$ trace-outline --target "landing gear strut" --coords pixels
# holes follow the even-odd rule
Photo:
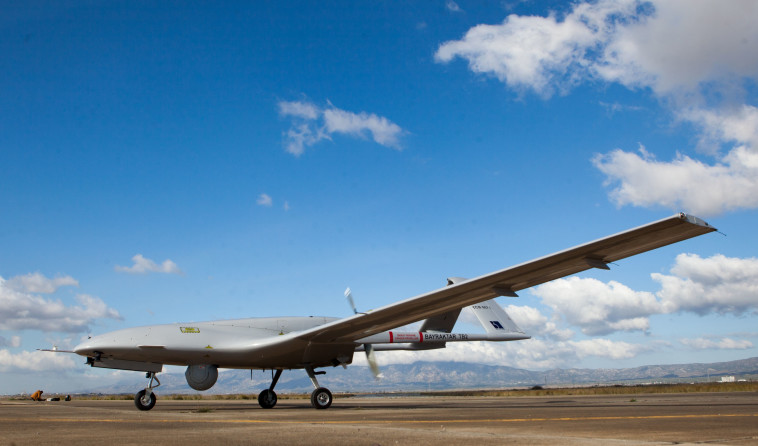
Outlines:
[[[261,391],[258,396],[258,401],[260,406],[265,409],[269,409],[274,407],[277,402],[277,396],[275,392],[274,393],[274,388],[278,381],[282,373],[282,369],[277,369],[272,379],[272,383],[269,388]]]
[[[326,387],[320,387],[316,378],[316,375],[325,374],[325,371],[315,372],[312,367],[306,367],[305,369],[315,389],[311,395],[311,403],[314,408],[319,409],[326,409],[331,406],[333,399],[331,392]]]
[[[139,410],[146,411],[152,409],[156,402],[156,396],[153,392],[153,388],[160,386],[160,382],[157,377],[155,372],[146,372],[146,378],[150,378],[150,383],[145,389],[138,392],[135,396],[134,401],[136,406]],[[153,385],[154,380],[158,384]]]

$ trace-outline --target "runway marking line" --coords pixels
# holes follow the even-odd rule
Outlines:
[[[174,420],[168,419],[107,419],[85,418],[0,418],[0,423],[9,421],[16,422],[28,421],[41,422],[65,422],[122,423],[144,422],[149,423],[203,423],[226,424],[360,424],[410,424],[461,423],[510,423],[564,421],[593,421],[616,420],[684,419],[696,419],[730,417],[758,417],[758,414],[707,414],[701,415],[694,414],[690,415],[662,415],[640,416],[609,416],[585,417],[526,418],[482,419],[418,420],[332,420],[310,421],[275,420],[245,419],[218,420],[208,419],[185,420],[181,419]]]

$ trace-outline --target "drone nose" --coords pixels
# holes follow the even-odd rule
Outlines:
[[[73,352],[79,355],[85,356],[89,356],[93,350],[91,344],[88,339],[88,341],[83,342],[74,347]]]
[[[99,352],[103,350],[104,345],[103,340],[98,337],[91,337],[74,347],[73,351],[77,354],[84,356],[94,356]]]

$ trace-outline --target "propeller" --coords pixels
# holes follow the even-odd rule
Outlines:
[[[380,376],[380,372],[376,358],[375,352],[372,344],[364,344],[364,350],[366,354],[367,360],[375,379],[379,380]],[[350,305],[355,315],[356,314],[366,314],[364,313],[359,313],[356,308],[352,294],[351,290],[349,287],[345,290],[344,294]]]
[[[354,314],[358,314],[352,295],[351,289],[349,287],[345,290],[344,294],[350,305],[354,313]]]

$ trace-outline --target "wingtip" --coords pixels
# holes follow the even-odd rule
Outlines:
[[[703,227],[710,228],[715,231],[717,231],[717,229],[704,220],[696,216],[682,212],[679,213],[679,218],[689,223]]]

